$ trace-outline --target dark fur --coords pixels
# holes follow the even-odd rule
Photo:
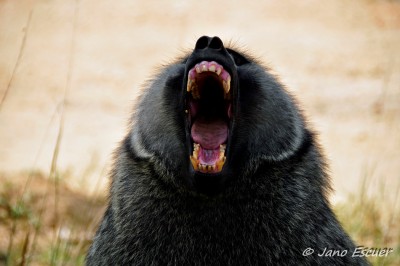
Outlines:
[[[329,186],[323,159],[314,137],[294,101],[275,77],[253,59],[245,54],[228,50],[235,60],[237,72],[234,95],[237,100],[231,132],[229,154],[223,175],[214,179],[199,179],[190,169],[183,98],[188,56],[164,68],[150,84],[142,96],[136,110],[130,132],[117,150],[114,167],[111,173],[112,181],[110,203],[87,257],[87,265],[366,265],[366,260],[350,257],[355,247],[338,222],[330,208],[327,198]],[[325,248],[349,251],[347,256],[322,257],[315,255]],[[316,254],[303,257],[302,252],[308,247],[315,249]]]

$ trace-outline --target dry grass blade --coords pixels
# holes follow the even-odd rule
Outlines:
[[[1,100],[0,105],[0,112],[1,110],[3,105],[8,95],[13,81],[15,76],[16,71],[18,68],[20,64],[22,57],[23,51],[24,51],[28,33],[30,24],[31,24],[31,20],[33,11],[33,9],[32,9],[29,14],[24,33],[20,49],[19,50],[18,57],[15,64],[10,78],[5,91]]]
[[[28,249],[30,237],[30,231],[28,231],[25,238],[22,251],[21,257],[21,261],[19,265],[22,266],[26,265],[27,260],[26,262],[28,251]]]

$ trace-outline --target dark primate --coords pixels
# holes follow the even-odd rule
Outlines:
[[[264,67],[248,55],[225,47],[219,37],[200,37],[192,53],[163,68],[150,83],[140,99],[133,117],[130,132],[122,142],[115,155],[109,205],[88,254],[87,265],[347,265],[367,265],[366,261],[362,258],[352,256],[355,246],[339,224],[328,203],[329,182],[325,169],[324,161],[314,137],[293,99],[274,76]],[[318,256],[325,248],[337,250],[346,256]],[[314,249],[314,254],[304,256],[303,251],[308,248]]]

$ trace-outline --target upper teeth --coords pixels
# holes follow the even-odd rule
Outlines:
[[[202,71],[200,67],[201,66],[196,66],[195,68],[197,73],[201,73]]]
[[[224,96],[225,99],[229,99],[229,95],[231,78],[230,74],[225,70],[224,70],[222,66],[217,63],[213,61],[211,62],[204,61],[194,66],[194,68],[189,71],[187,86],[187,90],[188,92],[192,91],[192,95],[195,99],[199,99],[200,97],[199,91],[197,89],[196,78],[197,74],[200,74],[204,72],[210,72],[214,73],[219,76],[219,78],[222,83],[223,88],[225,93]]]

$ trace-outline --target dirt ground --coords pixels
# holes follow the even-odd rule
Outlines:
[[[299,1],[153,1],[37,0],[25,1],[3,0],[0,5],[0,178],[7,179],[23,171],[38,170],[44,173],[49,173],[63,112],[63,123],[57,168],[71,189],[90,192],[98,188],[97,184],[100,177],[100,189],[104,189],[112,152],[125,133],[127,122],[135,99],[142,85],[160,64],[167,62],[183,50],[192,48],[200,35],[219,36],[226,42],[231,40],[269,64],[300,102],[313,128],[320,132],[320,140],[330,164],[333,186],[336,191],[332,199],[337,200],[358,189],[363,179],[369,180],[371,191],[384,190],[386,195],[394,195],[399,186],[400,164],[400,2],[365,0],[351,1],[339,0],[319,1],[315,0]]]

